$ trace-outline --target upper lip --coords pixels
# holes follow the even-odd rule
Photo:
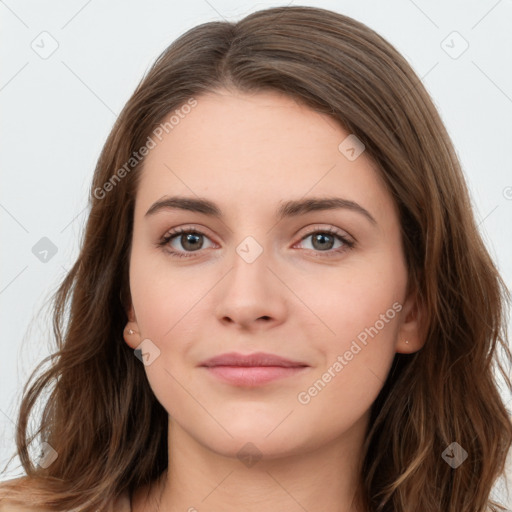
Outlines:
[[[208,359],[202,362],[199,366],[213,367],[214,366],[239,366],[244,367],[267,366],[294,367],[309,366],[307,363],[287,359],[277,355],[268,353],[260,352],[245,355],[238,353],[232,352],[219,355]]]

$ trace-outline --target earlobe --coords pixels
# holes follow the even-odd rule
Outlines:
[[[135,349],[140,344],[141,340],[139,329],[136,319],[135,313],[132,304],[127,313],[128,321],[123,332],[123,336],[125,341],[131,348]]]
[[[417,298],[417,294],[411,294],[405,303],[401,315],[401,324],[399,328],[396,344],[396,352],[407,354],[417,352],[423,347],[425,340],[424,320],[426,317],[424,307]]]
[[[125,341],[131,348],[135,349],[140,343],[141,338],[139,333],[137,324],[134,322],[128,322],[123,332],[123,336]]]

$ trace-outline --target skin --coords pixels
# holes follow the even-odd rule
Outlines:
[[[220,90],[197,97],[198,104],[147,154],[136,199],[130,266],[131,307],[124,340],[132,349],[148,338],[161,352],[145,369],[152,391],[169,414],[169,469],[151,489],[141,487],[134,495],[133,511],[140,512],[160,511],[296,511],[351,512],[359,510],[354,500],[370,408],[384,383],[396,352],[411,353],[422,348],[421,314],[413,295],[406,297],[407,273],[396,206],[368,155],[364,152],[352,162],[337,147],[349,134],[333,120],[276,92],[244,93]],[[259,350],[306,362],[310,366],[299,374],[253,388],[240,388],[220,381],[198,365],[207,358],[232,351],[248,354]],[[346,352],[359,334],[378,320],[396,302],[402,308],[350,361],[306,404],[298,402],[298,394],[309,389]],[[347,209],[323,210],[277,221],[274,213],[284,200],[338,196],[358,203],[376,219],[375,226],[363,214]],[[222,221],[199,212],[170,209],[144,215],[155,202],[172,194],[214,201],[223,212]],[[202,231],[193,251],[180,234],[162,248],[156,245],[170,230],[180,227]],[[235,251],[248,235],[255,239],[263,252],[250,264]],[[331,228],[357,245],[334,254],[344,244],[335,237],[315,246],[313,232]],[[250,467],[236,456],[248,441],[262,458]],[[168,248],[190,257],[171,257]]]

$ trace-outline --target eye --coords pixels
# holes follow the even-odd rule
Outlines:
[[[204,238],[208,239],[205,234],[195,229],[178,228],[164,235],[158,245],[158,246],[165,247],[167,251],[173,256],[180,257],[190,257],[185,253],[192,253],[200,250],[204,248],[204,244],[203,242]],[[185,250],[176,250],[179,245]]]
[[[301,242],[311,237],[311,247],[310,249],[317,253],[326,253],[325,257],[335,256],[354,247],[355,243],[343,235],[338,230],[333,228],[323,229],[318,229],[319,228],[309,233],[301,239]],[[336,244],[337,241],[340,245],[336,248],[332,247]],[[320,258],[325,254],[319,254]]]

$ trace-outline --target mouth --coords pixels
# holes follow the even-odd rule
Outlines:
[[[263,366],[252,367],[244,366],[213,366],[211,367],[205,367],[210,374],[218,379],[236,386],[245,387],[256,387],[282,378],[291,377],[303,372],[307,367],[295,367]]]
[[[235,386],[246,387],[253,387],[260,386],[273,381],[298,375],[311,366],[303,362],[292,360],[273,354],[259,353],[246,355],[234,353],[224,354],[208,359],[198,366],[205,368],[207,372],[215,378]]]

